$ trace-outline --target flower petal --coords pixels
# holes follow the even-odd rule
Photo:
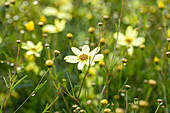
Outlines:
[[[36,47],[35,46],[33,42],[31,41],[27,41],[26,45],[27,43],[27,47],[28,46],[32,48]]]
[[[29,50],[29,48],[27,44],[26,43],[22,43],[22,44],[21,48],[27,50]]]
[[[93,56],[99,52],[100,51],[100,47],[97,47],[89,53],[89,56]]]
[[[26,53],[27,55],[31,55],[35,53],[32,51],[27,51]]]
[[[43,42],[38,42],[36,46],[35,47],[37,51],[37,52],[41,52],[43,48],[42,43]]]
[[[72,49],[73,53],[77,55],[78,56],[80,56],[82,53],[80,50],[74,47],[70,48]]]
[[[37,52],[34,53],[36,57],[40,57],[40,54]]]
[[[138,33],[135,29],[134,30],[132,26],[128,26],[125,33],[126,34],[126,38],[127,37],[134,39],[137,37]]]
[[[103,59],[104,57],[104,55],[102,54],[97,54],[96,56],[95,54],[94,61],[99,61]]]
[[[135,39],[134,39],[132,43],[133,46],[139,46],[143,43],[145,42],[145,38],[143,37],[139,37]]]
[[[119,32],[118,36],[118,40],[124,40],[125,39],[125,35],[123,33]],[[114,38],[117,39],[117,32],[113,34]]]
[[[133,55],[134,49],[132,45],[128,47],[128,53],[130,56]]]
[[[85,54],[89,54],[90,49],[88,45],[84,45],[82,48],[82,52]]]
[[[78,70],[84,69],[83,68],[86,62],[84,61],[80,61],[77,66],[78,66]]]
[[[67,56],[63,59],[66,60],[74,60],[74,59],[78,60],[80,58],[77,56],[70,55],[68,56]]]
[[[80,61],[79,59],[67,59],[66,62],[72,63],[76,63]]]

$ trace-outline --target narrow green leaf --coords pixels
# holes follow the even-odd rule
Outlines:
[[[34,91],[35,94],[40,88],[44,86],[47,81],[46,79],[46,81],[40,84]]]
[[[26,75],[23,77],[16,83],[15,84],[12,88],[13,89],[23,80],[28,76]]]
[[[8,84],[4,76],[3,78],[5,83],[7,88],[8,88]]]
[[[103,95],[105,88],[105,86],[104,86],[101,93],[100,100],[99,102],[102,100]],[[100,110],[101,106],[99,103],[99,108],[98,110]]]
[[[73,96],[75,99],[75,96],[73,86],[72,84],[69,76],[67,72],[67,75],[69,82],[70,83]]]

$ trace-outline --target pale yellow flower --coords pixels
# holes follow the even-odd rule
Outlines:
[[[44,25],[47,21],[46,17],[42,15],[40,18],[40,21],[44,23]]]
[[[50,33],[54,33],[63,31],[65,28],[66,20],[62,19],[64,20],[55,19],[54,24],[56,25],[48,24],[46,25],[42,28],[44,32]]]
[[[161,1],[158,2],[158,7],[159,9],[163,9],[165,6],[163,2]]]
[[[29,55],[35,55],[36,57],[40,57],[40,53],[38,52],[41,52],[43,48],[42,43],[43,42],[38,42],[37,45],[34,45],[34,43],[30,41],[27,41],[27,43],[22,43],[22,44],[21,48],[27,50],[26,54]]]
[[[122,46],[126,46],[128,49],[128,53],[129,55],[133,55],[134,49],[134,47],[137,47],[141,45],[145,42],[145,38],[143,37],[137,37],[138,33],[135,29],[134,30],[132,26],[128,26],[125,32],[125,36],[123,33],[119,32],[118,39],[118,40],[117,44]],[[117,32],[113,34],[114,38],[117,39]]]
[[[35,72],[33,73],[38,74],[39,70],[39,68],[35,62],[29,62],[27,66],[26,65],[25,70]]]
[[[104,58],[103,54],[96,54],[99,52],[100,48],[101,47],[96,47],[95,49],[90,52],[89,53],[90,49],[88,45],[84,45],[82,48],[82,51],[81,51],[78,49],[74,47],[71,48],[73,52],[76,56],[70,55],[65,57],[64,60],[66,60],[66,62],[73,63],[78,63],[77,67],[78,67],[79,70],[83,69],[84,65],[86,64],[88,67],[90,62],[91,66],[92,66],[96,63],[93,62],[98,61],[99,61],[103,59]]]
[[[32,32],[33,30],[34,32],[34,22],[33,21],[29,21],[29,22],[25,24],[25,26],[27,30]]]

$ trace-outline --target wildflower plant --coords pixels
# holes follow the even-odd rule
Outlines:
[[[169,74],[170,58],[170,27],[168,22],[170,18],[169,9],[169,0],[147,0],[143,1],[139,0],[118,1],[114,0],[26,0],[0,0],[0,113],[23,113],[27,112],[32,113],[46,112],[63,113],[136,113],[168,113],[170,108],[170,90],[169,86],[170,78]]]

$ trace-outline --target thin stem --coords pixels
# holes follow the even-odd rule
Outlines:
[[[71,111],[65,98],[61,90],[61,94],[65,104],[69,112],[70,113],[71,113]]]
[[[156,113],[158,112],[160,105],[159,103],[155,112]]]
[[[128,91],[126,89],[126,108],[125,113],[127,113],[128,105]]]
[[[120,15],[118,29],[117,34],[117,38],[115,44],[113,53],[111,61],[110,66],[107,72],[107,75],[105,87],[103,95],[102,99],[103,98],[105,97],[105,94],[107,86],[108,79],[110,71],[110,70],[114,56],[116,48],[119,35],[120,24],[121,22],[123,10],[123,0],[122,1],[121,11]],[[99,112],[100,112],[100,111],[99,110]]]
[[[20,45],[18,43],[18,47],[17,58],[15,69],[14,74],[12,77],[12,80],[11,78],[10,84],[6,93],[5,98],[3,102],[3,106],[1,107],[4,107],[4,103],[5,105],[5,107],[3,113],[5,113],[6,107],[8,103],[11,93],[10,91],[12,83],[16,73],[16,71],[18,64],[19,55],[20,49]],[[8,94],[9,92],[9,94],[6,104],[5,104],[6,99]]]
[[[148,101],[149,98],[152,90],[152,86],[149,86],[148,92],[147,92],[146,96],[145,101]]]
[[[72,47],[72,43],[70,38],[69,40],[69,44],[71,48]]]
[[[60,89],[60,90],[55,98],[49,106],[43,113],[49,110],[51,108],[49,107],[53,107],[52,106],[58,98],[59,94],[60,96],[61,91],[62,87],[63,89],[64,83],[61,88]]]
[[[35,89],[39,86],[43,79],[47,74],[49,70],[49,68],[42,77],[38,83],[36,87],[32,92],[22,104],[16,109],[14,113],[15,113],[25,104],[34,93]]]

